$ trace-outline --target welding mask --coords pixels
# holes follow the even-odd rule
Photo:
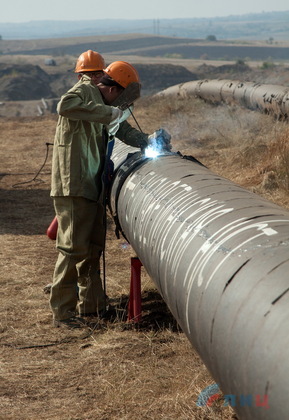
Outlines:
[[[113,103],[112,105],[124,110],[130,107],[134,102],[136,100],[140,97],[140,89],[141,87],[139,83],[135,82],[133,82],[127,86]]]
[[[110,64],[104,71],[105,75],[107,76],[119,85],[124,89],[117,99],[116,99],[112,105],[118,107],[123,110],[127,108],[136,100],[140,97],[140,93],[141,87],[140,81],[138,73],[134,67],[130,64],[126,62],[122,61],[117,61]]]

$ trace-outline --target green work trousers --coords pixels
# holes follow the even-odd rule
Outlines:
[[[82,314],[99,312],[105,308],[105,296],[100,275],[100,258],[104,249],[105,239],[105,207],[102,200],[96,202],[80,197],[54,197],[54,206],[58,222],[58,229],[57,233],[56,246],[59,251],[59,255],[55,267],[50,298],[50,306],[55,320],[62,320],[67,319],[77,314]]]

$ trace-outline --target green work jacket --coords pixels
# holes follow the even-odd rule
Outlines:
[[[51,196],[80,196],[95,201],[99,199],[102,186],[102,175],[104,167],[107,148],[107,136],[103,136],[103,127],[111,122],[112,108],[104,104],[101,93],[88,76],[84,75],[78,83],[62,96],[57,106],[57,111],[59,115],[54,142],[52,164]],[[134,147],[144,147],[147,143],[147,135],[136,130],[125,121],[120,126],[116,136],[121,140]]]

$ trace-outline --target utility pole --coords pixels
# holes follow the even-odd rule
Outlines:
[[[153,24],[153,33],[156,35],[160,35],[160,20],[158,19],[154,19]]]

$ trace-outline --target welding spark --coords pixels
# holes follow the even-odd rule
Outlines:
[[[149,158],[155,158],[160,154],[159,149],[158,151],[155,147],[151,146],[148,146],[145,150],[145,156]]]

